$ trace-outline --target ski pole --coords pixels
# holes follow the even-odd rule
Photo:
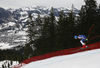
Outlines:
[[[89,30],[88,37],[86,38],[89,38],[92,27],[93,29],[94,23]]]
[[[90,41],[95,38],[100,37],[100,35],[93,37],[88,41]]]
[[[100,35],[93,37],[89,39],[90,40],[85,43],[87,43],[94,39],[95,38],[100,37]]]

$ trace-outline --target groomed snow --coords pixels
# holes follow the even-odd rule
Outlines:
[[[100,49],[96,49],[96,50],[87,51],[74,54],[70,55],[67,55],[55,57],[47,59],[34,62],[32,62],[20,68],[100,68]]]

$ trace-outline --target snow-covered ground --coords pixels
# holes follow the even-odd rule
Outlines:
[[[2,65],[6,66],[8,68],[8,62],[10,65],[10,67],[12,67],[19,64],[19,62],[17,61],[12,61],[12,65],[11,66],[11,61],[7,60],[3,60],[5,61],[0,61],[0,68],[2,68]]]
[[[87,51],[74,54],[70,55],[67,55],[55,57],[47,59],[34,62],[32,62],[20,68],[100,68],[100,49],[96,49],[96,50]]]
[[[12,48],[20,45],[24,45],[26,41],[27,38],[26,37],[27,33],[26,32],[27,28],[22,26],[26,25],[23,23],[16,24],[15,22],[7,22],[9,23],[4,23],[0,24],[0,49],[12,49]],[[19,25],[19,27],[16,26]]]

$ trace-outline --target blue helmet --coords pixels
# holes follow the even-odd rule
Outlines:
[[[77,37],[75,34],[74,38],[76,39]]]

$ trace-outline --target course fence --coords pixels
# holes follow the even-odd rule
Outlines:
[[[81,47],[72,48],[58,51],[46,54],[34,57],[30,58],[25,60],[19,64],[11,68],[19,68],[31,62],[32,62],[45,59],[57,56],[67,55],[76,53],[86,51],[95,49],[99,49],[100,47],[100,42],[96,43],[93,44],[87,45],[89,47],[85,49],[81,49]]]

